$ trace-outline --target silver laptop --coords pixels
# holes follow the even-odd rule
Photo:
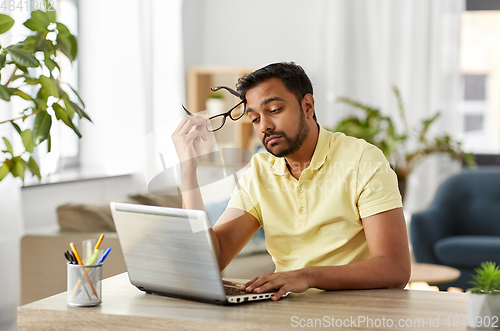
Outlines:
[[[220,304],[237,303],[258,300],[268,299],[276,292],[262,293],[249,293],[241,291],[238,284],[222,280],[216,255],[209,230],[210,226],[206,214],[202,211],[119,203],[110,203],[111,210],[128,271],[130,282],[142,291],[168,296]]]

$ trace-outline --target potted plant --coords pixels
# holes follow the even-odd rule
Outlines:
[[[82,137],[75,123],[76,116],[91,121],[90,117],[84,112],[85,105],[73,87],[61,80],[61,68],[59,64],[62,58],[66,57],[70,62],[74,61],[77,55],[77,41],[64,24],[56,21],[56,11],[45,11],[37,10],[32,12],[30,17],[23,25],[33,32],[23,41],[10,45],[0,45],[0,73],[2,77],[7,77],[4,84],[0,84],[0,99],[9,102],[14,98],[21,98],[26,100],[27,106],[23,107],[15,118],[1,121],[0,124],[11,125],[22,144],[23,150],[13,148],[14,144],[7,137],[3,137],[1,144],[6,145],[2,151],[5,155],[5,159],[0,162],[0,181],[10,173],[24,181],[24,177],[26,169],[41,179],[38,164],[32,156],[34,149],[44,141],[48,141],[48,149],[50,153],[51,145],[50,129],[54,120],[60,120],[80,137]],[[14,24],[14,20],[8,15],[0,14],[0,34],[7,32]],[[33,121],[27,120],[34,117]]]
[[[211,92],[209,96],[206,101],[206,109],[209,116],[213,116],[219,114],[221,114],[224,110],[224,97],[222,93],[218,92]]]
[[[474,287],[467,290],[469,294],[467,310],[467,322],[470,327],[475,328],[500,328],[500,267],[493,262],[483,262],[479,268],[474,269],[476,273],[470,282]]]
[[[453,159],[464,162],[466,166],[471,167],[475,166],[473,155],[462,150],[461,143],[454,140],[448,135],[439,136],[431,139],[426,136],[430,127],[439,116],[439,112],[432,116],[423,120],[419,128],[410,132],[406,118],[405,109],[399,89],[393,85],[392,90],[397,100],[400,118],[403,124],[403,129],[400,134],[396,128],[391,118],[382,115],[379,109],[369,106],[347,97],[339,97],[337,101],[354,107],[363,111],[362,117],[350,116],[340,122],[336,127],[328,130],[335,132],[342,132],[348,135],[363,139],[380,148],[391,164],[398,178],[401,196],[404,198],[407,178],[417,165],[429,155],[441,153],[447,154]]]

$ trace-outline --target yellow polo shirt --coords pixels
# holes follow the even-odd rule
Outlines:
[[[253,155],[250,167],[239,180],[227,208],[238,208],[251,214],[259,221],[265,232],[267,249],[272,256],[278,272],[314,266],[329,266],[342,265],[370,258],[361,219],[375,214],[402,206],[396,176],[382,152],[376,147],[360,139],[346,136],[342,133],[332,133],[320,127],[318,141],[310,164],[302,173],[298,181],[289,173],[284,158],[277,158],[270,154],[264,153]]]

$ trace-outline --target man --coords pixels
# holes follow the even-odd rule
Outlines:
[[[237,89],[246,102],[247,113],[259,138],[269,154],[254,154],[250,168],[239,181],[226,210],[211,230],[215,249],[222,271],[262,225],[265,231],[267,247],[276,265],[276,272],[254,278],[242,287],[248,292],[259,293],[274,289],[279,289],[272,299],[277,300],[287,292],[302,292],[312,287],[326,290],[388,288],[404,288],[410,276],[410,262],[405,222],[396,177],[381,151],[362,140],[326,131],[316,122],[312,84],[301,67],[293,63],[274,63],[239,79]],[[200,142],[207,139],[205,127],[210,125],[208,119],[200,116],[184,118],[172,136],[181,164],[184,208],[204,210],[203,203],[196,176]]]

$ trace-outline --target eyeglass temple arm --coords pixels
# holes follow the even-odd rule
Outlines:
[[[190,116],[195,116],[188,110],[187,109],[182,103],[182,107],[189,117]]]
[[[244,99],[239,93],[232,89],[228,87],[224,86],[217,86],[215,87],[211,87],[211,89],[214,93],[215,92],[221,89],[224,89],[228,91],[232,94],[237,97],[243,101],[244,101]]]

